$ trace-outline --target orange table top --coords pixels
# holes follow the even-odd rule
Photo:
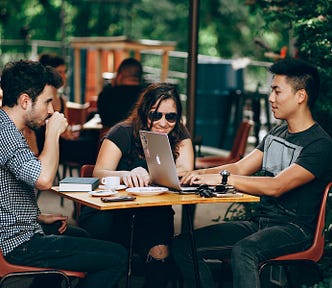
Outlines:
[[[168,192],[153,196],[134,196],[137,198],[133,201],[129,201],[105,203],[101,201],[100,197],[91,196],[88,192],[60,192],[58,186],[56,186],[51,188],[51,190],[61,196],[90,207],[100,210],[125,209],[128,208],[151,207],[156,206],[179,205],[194,204],[225,203],[240,202],[259,202],[260,198],[246,194],[238,193],[231,196],[223,197],[204,198],[194,194],[187,194],[185,195],[173,192]],[[125,195],[129,194],[123,190],[115,196]]]

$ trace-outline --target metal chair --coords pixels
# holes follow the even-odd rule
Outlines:
[[[332,186],[332,181],[325,188],[323,197],[322,199],[320,211],[318,216],[318,220],[314,237],[313,243],[308,249],[294,253],[289,254],[280,256],[276,258],[261,263],[259,269],[259,273],[261,274],[264,267],[268,265],[281,265],[284,269],[287,281],[289,287],[295,287],[292,281],[292,276],[288,268],[289,265],[300,264],[310,265],[318,274],[322,278],[317,262],[320,260],[323,255],[324,251],[325,238],[324,235],[325,222],[326,208],[326,204],[329,192]]]
[[[64,281],[67,288],[71,287],[70,277],[81,278],[85,278],[85,273],[81,272],[66,270],[61,270],[48,268],[44,268],[28,266],[19,265],[8,263],[0,250],[0,276],[1,278],[0,283],[0,287],[4,287],[7,280],[14,277],[23,277],[32,276],[30,277],[41,275],[46,276],[53,276],[55,275],[59,277],[59,281]],[[56,277],[52,277],[53,281]]]
[[[287,282],[287,287],[302,287],[295,284],[292,278],[292,274],[289,268],[292,265],[300,265],[298,264],[306,265],[311,268],[317,273],[319,280],[322,276],[317,263],[321,258],[324,252],[324,247],[325,241],[324,236],[326,205],[329,192],[332,186],[332,182],[329,182],[325,188],[322,200],[318,217],[317,224],[313,241],[312,245],[306,250],[280,256],[273,259],[266,260],[259,265],[259,275],[262,276],[263,269],[269,265],[281,266],[285,274]],[[230,259],[217,259],[221,261],[221,268],[223,269],[228,266]],[[223,287],[223,279],[218,278],[219,283],[219,287]]]
[[[89,164],[84,164],[86,165],[82,165],[82,167],[80,169],[80,177],[92,177],[93,172],[95,165]],[[77,202],[74,203],[75,207],[76,219],[78,220],[79,218],[81,206],[81,204]]]
[[[226,164],[235,162],[241,159],[245,154],[247,142],[250,130],[252,126],[251,122],[246,120],[242,122],[239,126],[233,143],[231,152],[227,157],[219,156],[212,156],[196,157],[195,164],[195,169],[200,169],[213,167]]]

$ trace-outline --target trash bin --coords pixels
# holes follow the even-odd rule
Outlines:
[[[232,118],[233,91],[238,90],[243,91],[244,84],[243,73],[243,69],[234,70],[232,66],[232,60],[210,59],[202,59],[198,61],[197,70],[196,106],[195,136],[202,136],[202,145],[209,146],[229,150],[231,149],[236,130]]]

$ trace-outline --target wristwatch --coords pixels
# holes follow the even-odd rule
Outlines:
[[[221,169],[220,174],[222,177],[221,184],[226,185],[227,185],[228,179],[229,174],[230,176],[230,172],[227,170],[222,170]]]

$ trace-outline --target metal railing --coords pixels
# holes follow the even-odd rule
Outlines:
[[[72,62],[70,58],[70,48],[64,47],[62,42],[56,41],[34,40],[29,41],[19,40],[6,40],[2,39],[0,42],[0,70],[6,62],[23,58],[28,59],[37,60],[40,53],[47,51],[51,51],[63,55],[69,65],[68,70],[68,79],[67,83],[72,83],[71,79],[73,70],[70,66]],[[271,63],[269,62],[254,61],[248,58],[236,59],[225,59],[203,55],[198,55],[198,62],[224,63],[232,65],[233,69],[243,69],[243,90],[252,92],[257,91],[261,93],[268,93],[271,77],[267,70]],[[169,51],[169,62],[168,77],[167,81],[176,84],[181,96],[184,112],[186,116],[187,100],[187,65],[188,53],[179,51]],[[141,61],[144,68],[144,77],[147,82],[159,81],[161,70],[161,51],[141,50]],[[67,95],[70,95],[70,87],[67,87]],[[250,111],[244,111],[244,113],[248,112],[250,115]],[[218,94],[220,91],[216,91]]]

